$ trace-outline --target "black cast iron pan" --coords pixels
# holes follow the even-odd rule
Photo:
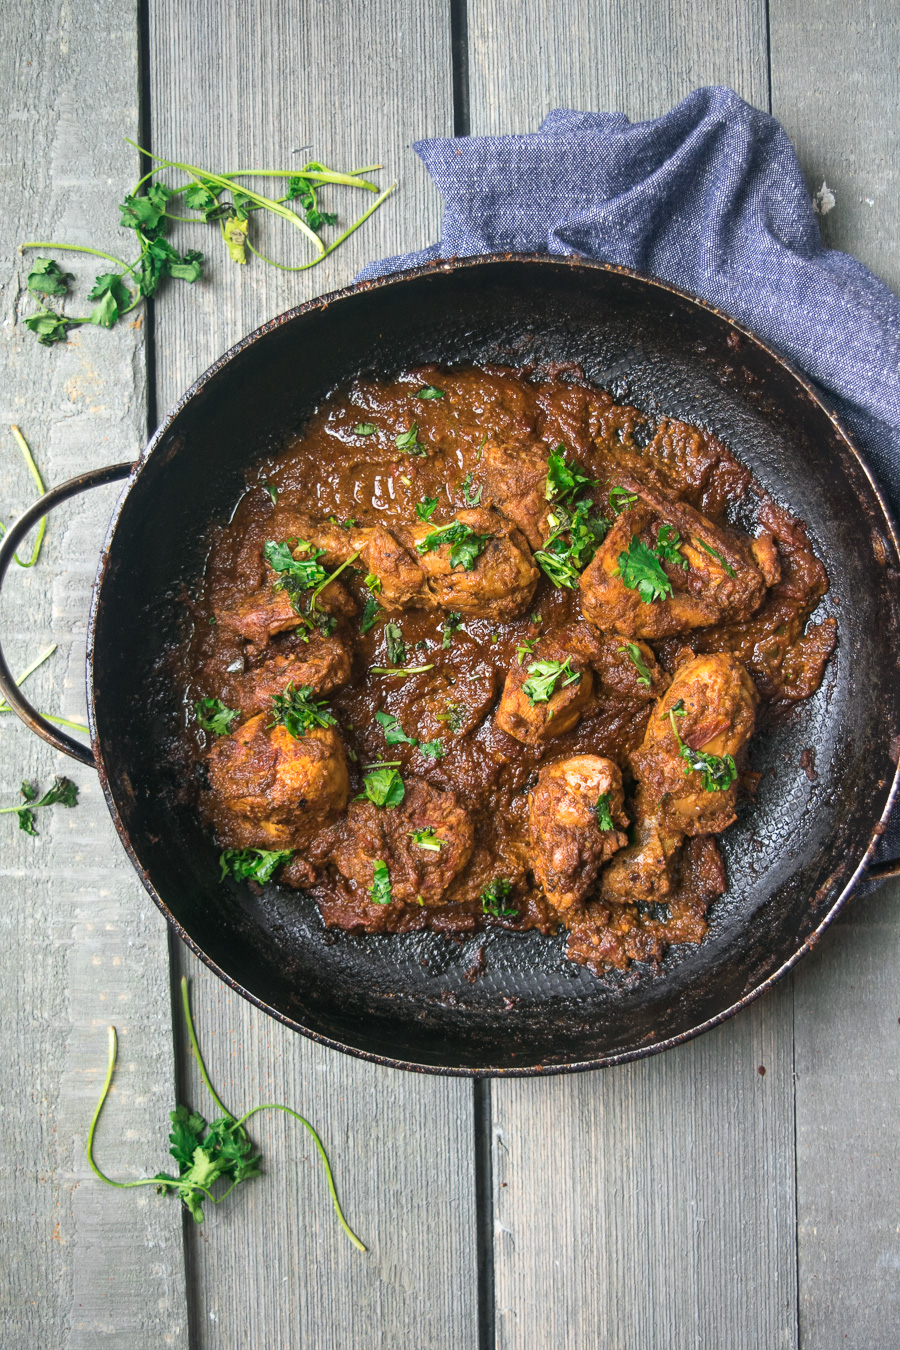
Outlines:
[[[50,743],[97,768],[118,832],[147,889],[180,936],[232,987],[295,1029],[337,1048],[404,1067],[467,1074],[552,1072],[611,1064],[664,1049],[721,1021],[768,987],[817,941],[866,869],[895,795],[900,703],[900,553],[891,513],[859,454],[809,383],[729,318],[668,286],[613,267],[571,260],[513,257],[452,261],[346,289],[283,314],[240,342],[197,381],[163,423],[137,464],[91,472],[49,494],[10,531],[0,548],[0,579],[27,527],[50,507],[90,486],[128,475],[102,551],[89,626],[87,672],[91,751],[41,720],[22,697],[0,657],[0,688],[20,715]],[[455,943],[433,934],[358,937],[325,930],[310,898],[269,885],[260,898],[244,886],[220,884],[216,847],[181,800],[165,755],[166,740],[184,712],[160,655],[188,621],[183,596],[203,567],[202,540],[212,522],[229,517],[254,461],[276,450],[332,388],[362,373],[390,375],[421,363],[495,362],[515,365],[575,359],[593,382],[654,415],[668,414],[709,428],[736,452],[773,496],[804,519],[832,583],[822,609],[837,616],[839,641],[820,692],[752,745],[751,767],[762,774],[758,799],[723,837],[730,891],[712,908],[710,933],[700,947],[672,948],[661,966],[596,977],[565,959],[564,940],[495,931]],[[818,779],[811,781],[799,763],[804,749],[813,748]],[[486,968],[473,983],[466,978],[481,947]]]

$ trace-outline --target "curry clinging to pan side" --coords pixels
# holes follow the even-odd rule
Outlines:
[[[815,693],[836,639],[834,619],[807,624],[828,586],[802,524],[773,502],[732,454],[707,431],[665,418],[658,425],[586,382],[577,367],[538,370],[420,368],[389,382],[361,381],[332,395],[286,451],[263,465],[228,523],[213,532],[202,590],[191,600],[195,622],[180,659],[189,715],[183,746],[194,765],[199,807],[221,846],[222,876],[303,888],[315,897],[326,924],[359,932],[400,932],[427,926],[452,936],[491,924],[550,933],[565,925],[572,959],[596,969],[658,959],[669,944],[702,940],[709,905],[727,886],[716,837],[733,822],[739,793],[753,801],[745,751],[764,707],[789,705]]]

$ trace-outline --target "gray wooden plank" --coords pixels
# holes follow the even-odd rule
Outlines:
[[[608,0],[556,0],[549,5],[537,0],[469,0],[468,15],[471,128],[474,135],[534,131],[550,109],[561,106],[590,110],[624,110],[633,121],[659,115],[698,86],[724,83],[756,106],[768,106],[765,0],[729,0],[719,5],[712,0],[643,0],[625,5]]]
[[[580,1079],[492,1084],[497,1344],[660,1348],[790,1346],[796,1344],[796,1293],[791,988],[786,986],[767,1002],[700,1041],[656,1060]],[[553,106],[623,110],[634,120],[659,114],[698,85],[722,82],[763,108],[769,99],[764,4],[596,4],[567,0],[549,7],[474,0],[468,9],[472,132],[531,131]]]
[[[900,292],[900,261],[896,225],[900,207],[900,170],[897,158],[897,109],[900,102],[900,10],[888,0],[821,0],[813,6],[801,0],[771,0],[772,108],[791,136],[813,193],[826,181],[836,203],[821,219],[823,239],[829,246],[850,252]]]
[[[57,754],[10,715],[0,716],[0,801],[15,802],[23,776],[48,784],[53,773],[69,774],[82,789],[78,809],[41,812],[36,840],[15,829],[15,817],[0,817],[0,980],[4,1005],[4,1034],[0,1043],[0,1268],[3,1272],[3,1345],[10,1350],[119,1346],[137,1350],[187,1346],[183,1251],[179,1211],[145,1191],[123,1193],[105,1188],[90,1175],[84,1153],[86,1134],[106,1065],[106,1024],[116,1022],[121,1038],[120,1071],[99,1138],[99,1157],[115,1177],[154,1173],[162,1164],[173,1083],[165,927],[119,846],[93,772]],[[119,197],[136,175],[136,155],[123,140],[137,128],[137,38],[135,6],[98,0],[89,6],[15,1],[5,7],[0,70],[6,126],[0,152],[4,215],[0,260],[3,323],[0,332],[0,515],[8,522],[35,493],[7,428],[20,423],[50,484],[87,468],[136,454],[145,436],[145,386],[141,330],[81,330],[65,348],[41,349],[20,323],[33,304],[23,294],[26,269],[14,248],[27,237],[73,239],[116,250]],[[32,572],[13,570],[2,600],[2,631],[14,668],[23,668],[54,640],[60,650],[28,687],[49,711],[83,716],[84,629],[98,553],[114,495],[106,488],[61,509],[51,521],[41,562]],[[65,269],[77,273],[82,301],[98,267],[72,260]]]
[[[801,1345],[812,1350],[828,1350],[849,1345],[875,1350],[896,1350],[900,1320],[900,1228],[897,1211],[897,1178],[900,1174],[900,1010],[896,971],[900,960],[900,884],[891,881],[873,895],[856,900],[817,953],[802,964],[795,978],[795,1026],[798,1241]]]
[[[795,1346],[796,1298],[793,1257],[794,1233],[792,1118],[784,1103],[791,1098],[790,986],[784,985],[741,1017],[685,1046],[649,1060],[597,1073],[537,1082],[523,1080],[493,1085],[493,1188],[495,1211],[496,1344],[502,1348],[603,1346],[604,1350],[688,1350],[752,1350]]]
[[[895,882],[858,901],[797,975],[795,1009],[799,1303],[801,1345],[821,1350],[849,1344],[884,1349],[897,1343],[900,1242],[893,1199],[900,1166],[900,1033],[896,978],[900,920],[900,889]],[[895,151],[900,80],[897,58],[900,18],[896,6],[878,0],[849,4],[829,0],[811,7],[794,0],[775,0],[770,7],[773,111],[791,135],[812,192],[826,182],[836,203],[821,219],[823,241],[857,257],[900,290],[900,255],[896,230],[900,190]]]
[[[350,1247],[334,1221],[314,1156],[292,1123],[268,1121],[259,1128],[268,1174],[190,1236],[195,1343],[201,1350],[247,1344],[285,1347],[377,1346],[458,1347],[475,1343],[476,1298],[471,1084],[397,1074],[321,1050],[259,1014],[192,962],[204,1045],[226,1100],[244,1105],[261,1099],[284,1101],[310,1113],[329,1144],[348,1215],[371,1250],[365,1257]],[[202,229],[187,226],[179,237],[211,252],[211,279],[187,295],[174,289],[158,305],[157,328],[158,401],[161,410],[224,348],[255,325],[303,299],[347,282],[367,260],[428,243],[438,230],[437,196],[406,144],[419,135],[446,133],[452,128],[449,14],[407,3],[287,4],[257,0],[240,7],[163,0],[151,8],[151,97],[154,149],[225,167],[280,167],[294,147],[313,144],[312,154],[341,169],[381,161],[402,183],[395,197],[340,251],[311,273],[282,274],[257,262],[236,268]],[[303,255],[286,231],[275,227],[265,235],[274,257],[298,263]],[[184,44],[185,28],[209,34],[217,55],[211,63],[207,46]],[[196,1075],[190,1076],[191,1093],[200,1101]],[[344,217],[347,197],[336,199]]]

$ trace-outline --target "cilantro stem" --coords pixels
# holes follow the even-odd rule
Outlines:
[[[46,489],[39,471],[26,441],[18,426],[12,424],[10,429],[41,496],[45,495]],[[29,561],[23,561],[14,553],[14,560],[21,568],[30,568],[35,565],[39,557],[46,528],[46,517],[42,517],[39,523],[32,555]],[[7,527],[0,521],[0,536],[6,533]],[[28,671],[26,675],[32,672]]]
[[[111,1085],[117,1058],[117,1039],[115,1027],[108,1026],[108,1058],[106,1075],[99,1100],[89,1128],[86,1146],[86,1153],[89,1165],[96,1176],[107,1185],[122,1189],[150,1185],[159,1185],[159,1178],[145,1178],[123,1183],[112,1179],[102,1172],[94,1160],[93,1151],[95,1132]],[[207,1191],[208,1198],[213,1199]]]
[[[403,676],[426,672],[434,668],[434,663],[414,667],[408,667],[404,668],[393,667],[387,668],[371,667],[371,673],[375,674],[394,675],[401,675]]]
[[[330,170],[308,170],[301,168],[283,171],[265,170],[244,170],[224,172],[219,176],[228,179],[247,177],[294,178],[298,177],[318,182],[364,188],[377,193],[379,189],[378,185],[360,179],[359,175],[374,169],[381,169],[382,165],[371,165],[350,174],[346,174]]]
[[[87,254],[101,258],[122,267],[129,273],[135,264],[130,265],[117,257],[90,247],[46,241],[30,241],[18,245],[20,253],[26,250],[49,249]]]
[[[310,611],[315,607],[315,602],[319,594],[333,581],[353,562],[360,556],[358,552],[354,552],[331,574],[326,577],[314,590],[310,599]]]
[[[380,206],[397,186],[396,182],[389,186],[353,224],[321,251],[317,257],[309,262],[295,266],[291,266],[279,263],[255,249],[248,239],[244,244],[256,256],[268,264],[286,272],[292,272],[306,270],[320,262],[333,251],[362,225]],[[292,211],[287,213],[293,218],[299,220]]]
[[[337,1194],[332,1171],[327,1154],[319,1134],[307,1119],[287,1106],[276,1104],[263,1104],[252,1109],[237,1121],[237,1125],[242,1127],[246,1121],[259,1112],[270,1109],[284,1112],[300,1122],[310,1132],[325,1169],[328,1186],[334,1208],[342,1228],[355,1247],[364,1253],[368,1250],[351,1228],[344,1217]]]
[[[187,978],[183,976],[181,980],[181,991],[183,1008],[192,1050],[198,1065],[201,1077],[210,1095],[223,1114],[231,1120],[236,1119],[221,1100],[212,1085],[207,1072],[198,1043],[191,1014],[188,984]]]

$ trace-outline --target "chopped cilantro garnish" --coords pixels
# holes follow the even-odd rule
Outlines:
[[[637,495],[620,486],[615,486],[610,489],[609,496],[610,507],[614,515],[618,516],[635,504],[638,499]]]
[[[467,571],[473,570],[478,558],[485,548],[491,536],[478,534],[462,522],[455,521],[449,525],[435,529],[416,544],[417,551],[423,554],[446,545],[450,545],[450,562],[451,570],[457,567],[462,567]]]
[[[446,614],[443,624],[443,628],[442,649],[446,650],[451,647],[454,633],[457,631],[462,621],[462,615],[457,612],[451,611]]]
[[[238,711],[227,708],[217,697],[202,698],[194,703],[195,713],[199,725],[203,730],[219,736],[230,734],[233,722],[239,717]]]
[[[284,725],[290,735],[296,739],[302,738],[313,727],[327,727],[336,725],[336,719],[328,709],[327,704],[324,700],[316,701],[310,697],[314,690],[309,686],[301,686],[298,690],[291,682],[283,695],[273,695],[272,700],[272,719],[269,725],[270,729],[279,725]]]
[[[686,570],[689,568],[689,564],[680,551],[681,542],[679,533],[672,526],[661,524],[658,531],[655,551],[659,558],[679,566]]]
[[[275,870],[293,857],[293,850],[273,851],[246,848],[242,849],[227,849],[220,854],[221,880],[230,875],[238,880],[252,880],[262,884],[270,880]]]
[[[616,650],[627,655],[638,672],[638,682],[650,690],[652,683],[652,679],[649,669],[644,660],[639,646],[633,642],[629,642]]]
[[[73,781],[65,777],[56,776],[46,793],[38,800],[38,789],[33,782],[23,781],[20,789],[25,805],[0,808],[0,814],[16,814],[20,830],[33,837],[37,837],[33,814],[34,810],[58,804],[71,808],[77,806],[78,789]]]
[[[417,391],[414,397],[424,400],[435,400],[445,398],[445,391],[431,385],[426,385]]]
[[[328,580],[328,573],[317,560],[326,551],[301,540],[295,541],[294,547],[298,552],[310,554],[308,558],[296,559],[288,543],[269,540],[264,544],[264,555],[271,568],[278,574],[278,580],[274,583],[276,588],[287,590],[295,609],[300,614],[300,592],[319,587]]]
[[[495,878],[483,889],[480,895],[483,912],[498,918],[517,916],[518,911],[516,907],[508,908],[503,905],[512,890],[512,882],[502,878]]]
[[[522,643],[516,650],[516,654],[519,665],[523,664],[525,657],[533,654],[537,639],[523,639]]]
[[[432,498],[426,497],[416,505],[415,510],[418,518],[423,521],[428,521],[431,517],[438,504],[438,497]]]
[[[439,737],[433,740],[426,742],[420,742],[418,747],[421,753],[428,758],[439,759],[443,757],[445,753],[443,742]]]
[[[581,680],[581,673],[571,671],[570,658],[566,658],[565,662],[554,660],[532,662],[527,668],[529,678],[524,682],[522,687],[532,706],[548,702],[554,693],[557,682],[562,679],[561,689]]]
[[[418,440],[418,422],[413,422],[412,426],[405,432],[398,434],[395,438],[395,444],[401,452],[417,456],[427,456],[427,448]]]
[[[657,556],[638,536],[633,535],[627,550],[619,555],[616,574],[621,576],[624,585],[630,589],[637,590],[641,601],[649,604],[656,600],[665,599],[672,595],[672,585],[663,569]]]
[[[370,594],[365,601],[363,612],[360,621],[359,631],[362,635],[367,632],[373,627],[378,615],[380,608],[376,599]]]
[[[545,496],[548,501],[573,495],[582,489],[592,487],[596,481],[581,471],[577,464],[569,465],[566,461],[565,448],[561,443],[555,451],[551,451],[548,458],[548,471],[545,489]]]
[[[374,860],[373,865],[373,883],[368,892],[371,902],[382,905],[391,903],[393,898],[389,870],[386,863],[381,860]]]
[[[385,740],[388,745],[404,744],[417,745],[416,739],[405,734],[397,718],[393,715],[378,711],[375,715],[376,721],[382,726],[385,736]]]
[[[374,594],[382,591],[382,581],[375,573],[369,572],[364,579],[364,583],[368,590]]]
[[[558,506],[548,516],[551,533],[544,546],[534,553],[535,560],[554,585],[573,589],[577,587],[580,575],[590,562],[609,529],[609,523],[601,515],[591,515],[592,505],[590,499],[585,498],[576,503],[570,510]]]
[[[679,745],[679,755],[686,761],[685,776],[692,771],[700,772],[703,789],[708,792],[723,791],[730,787],[737,777],[735,759],[730,755],[720,756],[693,749],[682,741],[675,722],[675,716],[685,716],[683,701],[680,700],[669,709],[668,715],[674,735]]]
[[[375,425],[371,423],[360,422],[355,425],[353,429],[354,434],[360,436],[370,436],[376,434],[377,429]]]
[[[407,654],[406,644],[403,638],[402,631],[398,624],[390,622],[385,625],[384,632],[388,661],[394,666],[401,666],[405,661]]]
[[[610,831],[615,828],[610,809],[611,798],[609,793],[604,793],[599,795],[595,808],[596,815],[598,824],[601,831]]]
[[[473,472],[470,470],[462,482],[461,487],[462,495],[467,506],[471,508],[476,507],[480,504],[483,492],[483,484],[476,489],[473,482]]]
[[[707,544],[701,539],[697,538],[693,538],[691,542],[705,551],[717,560],[726,572],[731,578],[735,578],[736,572],[719,552]]]
[[[414,843],[419,847],[426,850],[439,852],[446,841],[438,837],[432,827],[427,827],[421,830],[409,832]]]
[[[394,808],[403,802],[405,795],[405,787],[396,767],[381,767],[366,774],[363,780],[363,790],[356,800],[366,799],[379,807]]]
[[[278,488],[273,484],[265,484],[264,487],[271,499],[273,503],[277,503],[278,493]]]

